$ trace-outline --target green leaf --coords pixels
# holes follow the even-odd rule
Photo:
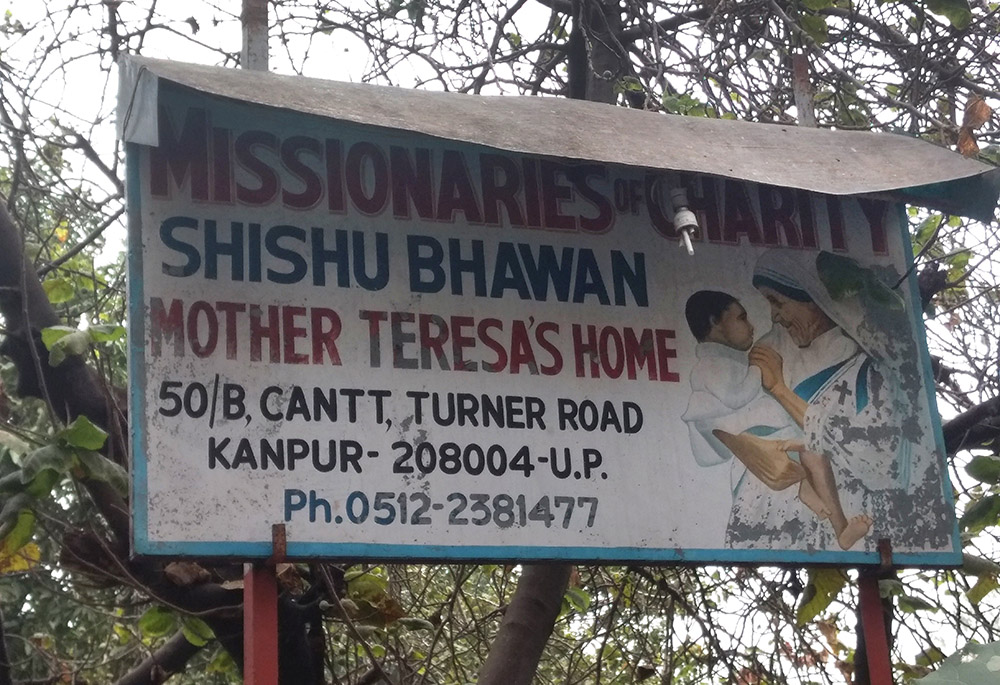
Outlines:
[[[29,509],[22,509],[18,512],[15,524],[3,539],[0,545],[0,558],[7,559],[27,544],[31,539],[33,533],[35,521],[35,513]]]
[[[918,611],[926,611],[937,612],[939,608],[933,604],[921,598],[903,594],[898,599],[898,605],[901,610],[906,613],[914,613]]]
[[[215,638],[214,631],[202,620],[195,617],[185,617],[182,621],[181,631],[188,642],[197,647],[202,647]]]
[[[75,296],[76,292],[74,286],[68,279],[57,277],[47,279],[42,282],[42,286],[51,304],[58,304],[71,300]]]
[[[121,467],[97,452],[89,451],[80,451],[76,455],[87,476],[91,479],[107,483],[113,487],[120,495],[127,496],[129,489],[129,481],[127,472]]]
[[[20,436],[15,433],[10,431],[9,428],[0,426],[0,446],[6,447],[9,451],[19,455],[29,451],[30,447],[28,443],[23,440]]]
[[[945,17],[955,29],[964,30],[972,22],[973,16],[971,9],[967,0],[925,0],[926,7],[931,12]]]
[[[120,325],[101,324],[91,326],[87,329],[93,342],[97,343],[112,342],[125,338],[126,329]]]
[[[354,599],[363,599],[376,603],[386,594],[388,587],[388,579],[382,576],[380,566],[372,569],[347,571],[344,577],[347,583],[349,595]]]
[[[816,260],[817,271],[831,298],[838,302],[853,297],[863,297],[866,304],[875,305],[884,309],[900,311],[904,308],[905,304],[899,294],[880,281],[870,269],[861,266],[858,262],[851,258],[822,251]]]
[[[996,525],[1000,519],[1000,495],[988,495],[970,505],[965,511],[959,521],[961,529],[976,533],[991,525]]]
[[[989,455],[980,455],[973,458],[965,467],[966,472],[972,477],[980,482],[994,484],[1000,484],[1000,457]]]
[[[990,560],[972,555],[967,553],[962,553],[962,571],[967,574],[978,576],[991,575],[1000,576],[1000,565]]]
[[[821,16],[809,15],[802,15],[800,19],[801,28],[818,44],[822,44],[828,41],[828,26],[825,18]]]
[[[983,645],[971,643],[958,652],[944,660],[936,671],[914,682],[920,685],[982,685],[988,683],[996,683],[1000,674],[998,667],[1000,663],[1000,641]]]
[[[207,673],[217,673],[230,676],[234,678],[238,677],[239,673],[236,663],[225,649],[220,648],[206,667]]]
[[[989,593],[996,589],[1000,588],[1000,584],[998,584],[996,577],[987,575],[979,578],[974,586],[965,593],[968,598],[974,605],[978,605],[983,598]]]
[[[847,578],[843,570],[832,568],[810,569],[808,583],[803,594],[802,600],[796,614],[796,624],[801,627],[817,616],[830,605],[847,582]]]
[[[879,591],[880,598],[884,599],[894,596],[899,596],[904,594],[905,588],[900,580],[893,578],[886,578],[878,581]]]
[[[62,338],[79,330],[68,326],[57,325],[55,326],[44,328],[41,333],[42,342],[50,352],[54,344]]]
[[[424,0],[410,0],[406,7],[409,18],[418,28],[423,29],[423,20],[426,8]]]
[[[50,471],[58,475],[66,474],[73,465],[73,456],[72,452],[57,445],[48,445],[32,452],[25,457],[21,471],[21,479],[24,484],[30,483],[43,472]]]
[[[913,244],[914,254],[917,254],[926,244],[934,234],[941,224],[944,216],[940,214],[933,214],[922,221],[918,227],[913,239]]]
[[[801,0],[801,4],[808,9],[816,11],[834,6],[834,0]]]
[[[586,591],[581,588],[575,587],[571,587],[566,590],[565,597],[571,606],[579,613],[585,612],[589,606],[592,598]]]
[[[427,620],[421,618],[411,617],[404,617],[397,620],[398,624],[412,631],[424,630],[429,631],[433,631],[435,628],[434,624]]]
[[[86,331],[74,330],[73,331],[60,337],[49,346],[49,362],[50,366],[56,367],[62,364],[68,356],[79,356],[85,354],[89,349],[91,341],[90,334]],[[44,341],[44,330],[43,332],[43,343]]]
[[[44,470],[33,478],[24,489],[25,492],[35,498],[41,498],[49,494],[54,486],[60,480],[61,474],[53,470]]]
[[[153,606],[144,613],[138,622],[138,628],[143,636],[149,638],[162,637],[174,630],[176,622],[174,615],[167,609],[161,606]]]
[[[107,438],[107,433],[102,429],[94,424],[85,416],[80,415],[65,428],[58,433],[57,437],[72,446],[87,450],[97,450],[103,446]]]
[[[916,658],[916,664],[920,666],[930,666],[941,661],[945,656],[940,650],[934,647],[931,647],[918,654]]]

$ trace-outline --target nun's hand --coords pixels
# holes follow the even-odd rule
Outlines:
[[[759,368],[761,372],[761,384],[766,391],[773,393],[777,387],[784,385],[783,372],[783,361],[781,355],[769,346],[760,344],[752,347],[749,353],[749,363]]]

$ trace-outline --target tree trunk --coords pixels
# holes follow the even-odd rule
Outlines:
[[[478,685],[530,685],[562,604],[562,599],[567,587],[571,569],[568,565],[543,566],[539,565],[524,566],[516,591],[506,611],[497,636],[479,675]]]
[[[572,567],[567,565],[525,565],[513,597],[481,671],[479,681],[480,685],[530,685],[560,609]],[[616,97],[616,86],[628,70],[628,59],[621,42],[621,7],[618,0],[574,0],[572,6],[574,14],[572,31],[567,46],[568,92],[569,98],[603,102],[613,106]]]

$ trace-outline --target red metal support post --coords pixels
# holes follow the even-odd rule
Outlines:
[[[244,581],[244,685],[278,685],[278,594],[276,564],[284,561],[286,549],[285,526],[277,523],[272,528],[273,555],[266,562],[247,565]]]
[[[859,598],[863,636],[869,676],[869,682],[873,685],[893,685],[892,669],[888,639],[879,586],[879,578],[892,568],[891,548],[888,540],[879,540],[879,550],[881,561],[880,568],[862,569],[859,574]]]
[[[278,662],[277,581],[274,567],[266,564],[256,563],[248,566],[244,579],[244,685],[278,685]]]

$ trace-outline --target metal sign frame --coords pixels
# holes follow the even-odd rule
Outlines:
[[[960,552],[914,278],[904,278],[901,297],[888,281],[913,266],[902,208],[879,200],[831,197],[720,178],[517,154],[262,107],[206,95],[161,80],[158,104],[161,148],[128,144],[134,550],[143,555],[262,558],[271,555],[271,524],[287,524],[289,557],[729,563],[878,563],[877,537],[892,536],[897,563],[918,566],[956,565]],[[812,530],[823,546],[798,538],[785,550],[771,537],[741,542],[718,513],[732,502],[731,464],[698,459],[693,424],[679,419],[692,405],[699,344],[684,317],[684,303],[696,290],[729,289],[761,333],[773,313],[755,280],[769,253],[797,254],[818,283],[853,272],[854,282],[824,287],[859,288],[884,318],[906,311],[902,338],[918,364],[900,371],[901,348],[850,336],[873,322],[864,309],[821,303],[853,346],[850,364],[824,381],[843,382],[860,412],[885,399],[872,384],[901,373],[919,383],[908,457],[930,484],[901,488],[902,468],[888,456],[887,480],[846,496],[845,506],[896,517],[894,526],[880,522],[846,551],[799,506],[792,520]],[[693,260],[678,250],[667,186],[685,187],[703,228]],[[895,502],[933,512],[936,538],[921,538],[903,527]],[[427,531],[386,537],[405,507],[407,522],[433,520]],[[329,475],[362,479],[330,497],[316,484]],[[546,479],[542,486],[514,471],[517,459]],[[288,428],[280,446],[259,442]],[[816,390],[815,404],[830,403],[833,392]],[[331,520],[321,535],[309,519]],[[789,422],[783,435],[804,439]],[[325,417],[323,430],[308,425]]]

